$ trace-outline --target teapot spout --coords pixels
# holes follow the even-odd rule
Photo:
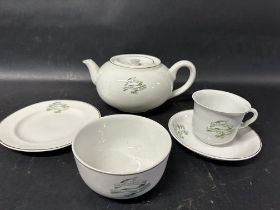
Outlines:
[[[96,84],[97,79],[98,75],[99,67],[94,61],[90,59],[86,59],[86,60],[81,61],[87,66],[90,73],[91,79],[94,84]]]

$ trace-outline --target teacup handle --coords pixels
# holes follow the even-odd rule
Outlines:
[[[169,70],[173,79],[175,80],[176,78],[177,73],[179,69],[183,67],[187,67],[188,68],[190,73],[188,79],[185,84],[181,87],[173,91],[170,97],[171,98],[175,97],[181,94],[187,90],[193,83],[195,79],[196,75],[196,69],[192,62],[185,60],[181,60],[183,61],[179,61],[172,66]]]
[[[250,109],[252,110],[248,111],[253,113],[253,116],[249,119],[241,124],[240,128],[244,128],[251,124],[251,123],[255,122],[258,117],[258,113],[256,109],[252,108]]]

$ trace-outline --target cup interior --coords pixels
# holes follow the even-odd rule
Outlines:
[[[201,90],[194,93],[192,97],[195,102],[200,105],[211,110],[218,111],[216,112],[233,113],[245,113],[249,111],[251,107],[250,103],[248,101],[241,97],[237,95],[227,92],[218,90],[214,90],[206,89],[205,90]]]
[[[132,115],[110,115],[94,121],[82,129],[78,134],[72,145],[73,152],[75,156],[81,163],[94,170],[105,173],[114,174],[129,174],[138,173],[149,169],[160,163],[162,161],[168,156],[171,148],[171,139],[169,134],[164,127],[154,121],[143,117]]]

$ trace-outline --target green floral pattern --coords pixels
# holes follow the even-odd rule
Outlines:
[[[123,91],[130,91],[131,94],[138,94],[138,92],[143,90],[146,89],[147,86],[145,85],[143,81],[137,80],[136,77],[132,77],[128,79],[127,80],[125,84],[124,83]]]
[[[61,113],[61,112],[66,110],[70,108],[68,105],[60,102],[55,102],[51,104],[47,107],[47,109],[45,110],[49,111],[53,111],[53,113]]]
[[[188,133],[185,128],[182,124],[176,124],[175,129],[176,133],[179,138],[184,139],[185,136],[189,134]]]
[[[146,180],[137,180],[137,177],[132,177],[134,178],[131,178],[123,180],[117,184],[114,184],[114,185],[113,189],[110,190],[111,194],[122,194],[126,197],[130,197],[147,189],[151,184]]]
[[[232,134],[233,130],[233,126],[226,121],[222,120],[218,120],[220,121],[211,122],[207,127],[207,132],[212,132],[214,133],[216,138],[223,138],[231,134]]]

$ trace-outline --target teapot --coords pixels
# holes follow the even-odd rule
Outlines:
[[[190,61],[184,60],[179,61],[170,68],[169,69],[157,58],[153,56],[140,54],[121,54],[113,57],[99,68],[97,64],[93,60],[89,59],[84,60],[83,62],[88,67],[92,81],[96,85],[97,91],[102,100],[111,106],[125,112],[135,113],[144,112],[159,106],[167,100],[177,96],[185,92],[193,83],[196,75],[196,68]],[[177,71],[183,67],[187,67],[189,71],[189,76],[184,85],[173,91],[173,84],[176,78]]]

